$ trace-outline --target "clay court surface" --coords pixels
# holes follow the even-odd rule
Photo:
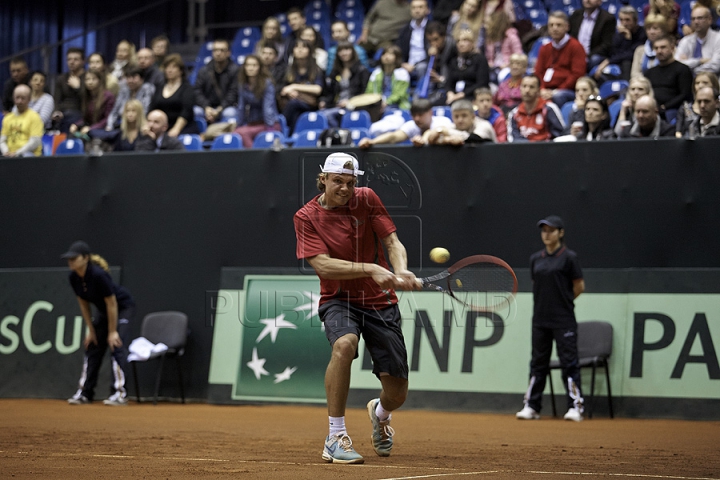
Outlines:
[[[370,425],[364,409],[349,409],[346,420],[356,449],[366,457],[365,465],[334,465],[323,463],[320,455],[326,431],[326,413],[324,407],[268,406],[219,406],[200,404],[133,404],[122,408],[101,405],[71,406],[60,400],[0,400],[0,478],[74,479],[79,478],[209,478],[336,479],[340,478],[385,479],[437,478],[442,479],[540,479],[597,478],[720,479],[720,422],[703,422],[596,418],[579,424],[546,417],[538,421],[520,422],[509,415],[433,412],[416,410],[396,411],[393,421],[396,442],[392,457],[378,458],[370,445]]]

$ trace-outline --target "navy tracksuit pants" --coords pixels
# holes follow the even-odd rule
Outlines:
[[[107,339],[108,333],[108,324],[106,315],[100,314],[93,324],[96,334],[97,344],[90,344],[86,350],[82,374],[79,383],[79,388],[84,396],[92,401],[99,371],[106,351],[108,347]],[[127,392],[125,388],[129,339],[129,324],[135,310],[131,307],[118,311],[117,331],[124,345],[111,351],[111,371],[112,379],[110,396],[117,393],[123,398],[127,396]]]
[[[562,369],[562,377],[566,390],[567,408],[578,408],[582,413],[583,409],[583,400],[581,392],[580,370],[578,363],[577,336],[577,325],[560,328],[549,328],[533,324],[532,331],[532,357],[530,365],[530,382],[525,397],[525,403],[539,413],[542,407],[542,395],[545,388],[547,375],[549,374],[549,366],[552,349],[553,340],[555,341],[559,359]]]

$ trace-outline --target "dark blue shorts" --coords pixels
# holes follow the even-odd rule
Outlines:
[[[358,308],[340,300],[332,300],[319,307],[319,316],[324,323],[326,336],[332,346],[338,338],[348,334],[354,334],[363,339],[373,361],[373,373],[379,377],[381,373],[387,373],[394,377],[408,379],[408,370],[407,353],[400,323],[401,318],[398,306],[393,305],[381,310],[371,310]],[[358,357],[357,351],[354,358]]]

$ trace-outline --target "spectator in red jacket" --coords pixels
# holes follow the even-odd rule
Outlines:
[[[475,90],[474,105],[477,116],[488,121],[492,126],[496,135],[498,144],[507,142],[507,128],[506,119],[501,109],[493,104],[491,90],[487,88],[479,88]]]
[[[560,106],[574,98],[575,81],[586,73],[586,56],[584,48],[580,42],[568,34],[569,28],[568,16],[563,11],[555,11],[550,14],[548,21],[548,32],[552,41],[540,48],[539,54],[534,73],[541,81],[540,95],[545,101],[552,100],[556,105]]]
[[[534,142],[547,141],[561,135],[564,129],[564,124],[560,110],[556,105],[540,97],[540,79],[534,75],[524,77],[521,83],[522,101],[509,115],[508,124],[508,142]]]

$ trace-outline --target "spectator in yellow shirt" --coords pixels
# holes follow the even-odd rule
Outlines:
[[[42,136],[44,132],[43,122],[38,113],[29,108],[31,93],[30,87],[23,84],[17,86],[14,91],[13,98],[17,110],[7,114],[3,120],[0,135],[0,152],[4,157],[27,156],[40,156],[42,152]]]

